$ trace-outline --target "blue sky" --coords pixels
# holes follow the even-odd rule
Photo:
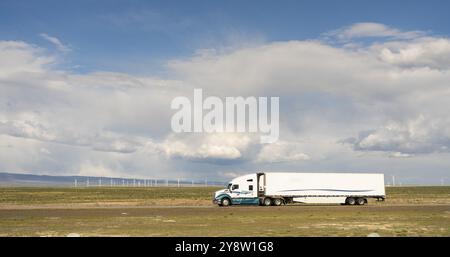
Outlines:
[[[437,184],[450,182],[450,105],[448,100],[450,96],[450,22],[448,1],[17,1],[1,0],[0,5],[0,171],[41,174],[138,177],[147,178],[208,178],[212,180],[226,180],[242,173],[258,171],[327,171],[382,172],[388,177],[395,175],[398,181],[413,184]],[[175,133],[170,127],[173,111],[170,107],[173,98],[179,96],[192,97],[194,88],[202,88],[205,95],[214,95],[222,98],[230,96],[280,96],[280,138],[275,144],[260,144],[258,136],[250,133]]]
[[[121,71],[133,73],[145,73],[165,70],[163,65],[167,60],[191,55],[198,49],[215,47],[221,45],[243,44],[257,40],[267,42],[318,38],[322,33],[361,21],[381,23],[404,30],[416,30],[429,31],[442,35],[448,35],[450,31],[448,11],[450,4],[446,1],[345,1],[148,1],[11,1],[7,0],[0,3],[0,33],[3,39],[24,41],[45,46],[46,42],[38,35],[44,33],[59,38],[62,42],[71,46],[74,51],[65,57],[65,66],[81,72],[96,70]]]

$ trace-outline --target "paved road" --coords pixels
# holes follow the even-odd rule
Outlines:
[[[213,206],[163,206],[141,207],[133,207],[81,208],[58,208],[52,209],[48,208],[40,209],[0,209],[0,218],[5,217],[25,217],[29,216],[38,217],[44,217],[85,216],[103,216],[107,217],[116,216],[141,216],[164,215],[178,214],[181,212],[186,215],[198,215],[202,213],[215,213],[219,214],[232,212],[237,214],[256,210],[260,213],[275,213],[280,212],[287,213],[310,212],[326,212],[330,211],[343,213],[358,212],[371,212],[424,211],[448,211],[450,214],[450,204],[448,205],[378,205],[356,206],[322,206],[300,205],[295,205],[276,207],[244,206],[221,207]]]

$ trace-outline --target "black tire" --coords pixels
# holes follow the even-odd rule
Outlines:
[[[231,200],[228,198],[226,197],[222,199],[221,202],[221,206],[225,206],[224,207],[231,205]]]
[[[356,203],[356,202],[355,198],[351,197],[348,197],[346,200],[346,204],[349,205],[355,205]]]
[[[283,202],[283,200],[279,198],[275,198],[273,201],[273,205],[278,206],[280,206]]]
[[[267,198],[269,197],[265,198],[264,197],[263,204],[265,206],[269,206],[273,203],[272,202],[271,198]]]
[[[362,198],[357,198],[356,200],[356,204],[359,205],[364,205],[366,203],[366,199]]]

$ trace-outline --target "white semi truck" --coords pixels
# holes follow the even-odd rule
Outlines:
[[[257,173],[240,176],[232,180],[225,189],[215,192],[213,202],[219,206],[240,205],[244,204],[269,206],[273,205],[277,206],[290,203],[335,203],[351,205],[362,205],[367,204],[367,198],[375,198],[384,202],[385,196],[384,174],[352,173],[288,173],[268,172],[266,173]]]

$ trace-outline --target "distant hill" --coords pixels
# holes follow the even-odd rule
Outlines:
[[[125,185],[132,186],[155,186],[155,179],[137,179],[131,178],[109,177],[99,177],[77,176],[64,176],[42,175],[24,174],[14,173],[0,172],[0,186],[75,186],[75,182],[79,186],[121,186]],[[156,185],[161,186],[169,184],[170,186],[178,185],[178,179],[157,179]],[[205,185],[205,180],[191,180],[183,179],[179,181],[181,185],[199,185]],[[208,185],[224,185],[224,182],[208,181]]]
[[[19,185],[43,185],[41,186],[50,185],[62,185],[60,186],[69,185],[73,185],[75,180],[78,177],[72,176],[60,176],[38,175],[27,174],[7,173],[0,173],[0,185],[12,185],[10,186]]]

